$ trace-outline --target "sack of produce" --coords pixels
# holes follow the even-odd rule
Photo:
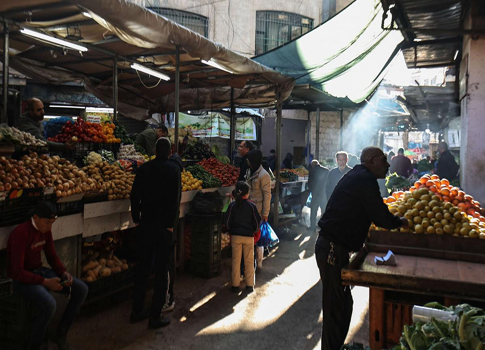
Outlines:
[[[197,193],[192,202],[191,211],[194,214],[210,215],[211,214],[220,213],[223,207],[223,203],[222,198],[218,191],[210,192],[203,193],[201,192]]]

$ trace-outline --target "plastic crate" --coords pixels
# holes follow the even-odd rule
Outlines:
[[[5,278],[0,278],[0,298],[3,298],[11,296],[13,292],[13,282],[11,279]]]
[[[131,266],[126,270],[122,271],[118,273],[113,274],[109,277],[112,277],[113,281],[113,290],[118,290],[127,286],[133,283],[134,281],[134,268],[135,267]]]
[[[96,203],[101,202],[108,201],[108,194],[106,193],[87,193],[83,196],[83,200],[84,204]]]
[[[191,259],[187,264],[187,270],[194,275],[199,277],[208,278],[212,278],[217,276],[221,274],[222,270],[221,262],[220,261],[210,263],[206,262],[202,262]]]
[[[86,283],[88,286],[89,290],[88,295],[86,299],[86,302],[96,298],[102,297],[113,290],[113,280],[112,276],[108,276],[110,277],[106,277],[100,278],[93,282]]]
[[[34,208],[43,198],[43,188],[34,188],[32,189],[27,189],[13,190],[9,192],[4,192],[0,194],[0,224],[3,226],[14,225],[26,221]]]
[[[57,203],[57,215],[59,216],[63,216],[75,214],[80,213],[82,212],[84,208],[84,204],[82,200],[78,200],[76,201],[72,201]]]
[[[30,333],[32,318],[36,313],[36,311],[28,301],[22,297],[17,295],[14,295],[9,297],[0,299],[0,349],[21,349],[26,347]]]

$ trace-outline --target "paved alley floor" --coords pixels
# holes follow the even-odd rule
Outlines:
[[[288,233],[280,235],[280,243],[264,261],[262,270],[256,275],[256,292],[249,294],[242,292],[238,295],[230,292],[230,259],[223,260],[223,271],[221,275],[209,280],[194,277],[186,273],[178,277],[175,286],[175,311],[166,314],[172,321],[170,326],[155,331],[147,329],[147,321],[132,325],[128,322],[132,300],[126,298],[122,301],[117,297],[86,307],[76,321],[68,338],[74,349],[129,349],[133,350],[150,349],[234,349],[320,349],[321,327],[321,287],[318,270],[314,256],[314,245],[317,233],[295,225]],[[356,287],[353,291],[354,299],[354,312],[347,342],[352,341],[368,344],[368,289]]]

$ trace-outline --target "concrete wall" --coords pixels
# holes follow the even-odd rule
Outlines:
[[[467,91],[466,97],[461,100],[461,109],[462,113],[461,124],[460,170],[460,175],[461,185],[467,193],[471,195],[477,200],[481,202],[485,201],[485,186],[483,186],[483,176],[485,173],[485,144],[483,141],[483,134],[485,130],[485,118],[483,118],[483,112],[485,109],[485,38],[482,36],[473,37],[465,36],[463,47],[463,59],[468,56],[467,72],[468,70]],[[470,17],[466,25],[468,28],[473,24]]]
[[[298,1],[276,0],[253,0],[237,1],[225,0],[217,1],[195,0],[130,0],[133,2],[143,6],[157,6],[165,8],[171,8],[199,14],[209,19],[209,39],[220,43],[226,47],[249,56],[253,56],[255,52],[256,22],[256,11],[281,11],[299,14],[310,18],[314,20],[314,28],[321,23],[321,17],[323,0],[308,0]],[[337,0],[337,9],[338,11],[345,7],[352,0]]]
[[[287,153],[294,153],[294,147],[306,147],[306,134],[307,120],[283,119],[282,124],[282,133],[281,154],[283,159]],[[276,149],[276,130],[275,126],[276,122],[275,118],[267,117],[263,120],[262,131],[262,142],[261,149],[265,157],[268,156],[271,149]]]

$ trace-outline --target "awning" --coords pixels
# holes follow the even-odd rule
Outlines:
[[[235,106],[274,107],[279,92],[282,99],[287,99],[293,87],[292,79],[222,46],[145,8],[124,0],[78,0],[70,2],[59,0],[0,1],[0,16],[9,20],[10,34],[10,52],[13,67],[37,82],[60,84],[73,81],[83,83],[88,90],[109,105],[113,105],[112,90],[113,63],[116,56],[118,74],[120,113],[139,119],[147,119],[152,112],[169,112],[175,110],[174,78],[176,62],[176,49],[180,47],[180,110],[199,110],[229,107],[232,93]],[[48,35],[69,40],[88,47],[88,51],[83,53],[47,43],[19,33],[21,27],[31,28]],[[166,82],[136,71],[129,67],[134,62],[168,75],[172,79]],[[219,68],[204,64],[202,60],[216,64]]]
[[[296,97],[303,99],[308,96],[311,103],[315,99],[320,99],[322,104],[327,102],[337,108],[341,108],[339,102],[349,105],[361,102],[373,92],[382,79],[390,62],[399,51],[403,37],[399,31],[386,31],[381,28],[383,11],[379,0],[356,0],[344,10],[326,22],[297,39],[281,47],[254,58],[254,60],[296,80],[296,87],[307,86],[308,94],[300,89],[294,91],[305,95]],[[320,92],[319,96],[310,96],[316,92]]]

